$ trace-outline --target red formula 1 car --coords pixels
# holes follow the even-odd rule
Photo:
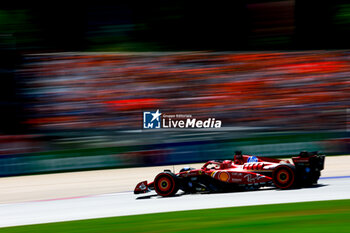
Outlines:
[[[145,181],[138,183],[134,191],[135,194],[144,193],[155,190],[158,195],[165,197],[174,196],[180,188],[186,193],[207,192],[220,192],[238,190],[253,190],[265,186],[274,186],[280,189],[289,189],[295,187],[306,187],[317,183],[320,176],[320,172],[324,167],[325,155],[320,155],[316,152],[302,152],[296,157],[292,158],[293,164],[286,160],[275,159],[248,155],[244,155],[240,152],[236,152],[233,160],[215,160],[206,162],[201,169],[197,169],[186,167],[180,170],[180,172],[175,174],[169,170],[165,170],[157,175],[152,183]]]

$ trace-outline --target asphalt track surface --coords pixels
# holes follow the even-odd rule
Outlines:
[[[254,205],[299,202],[329,200],[350,199],[350,176],[344,176],[340,177],[325,177],[319,180],[319,185],[309,188],[289,190],[279,190],[272,188],[268,188],[255,191],[236,192],[215,194],[206,194],[184,195],[179,191],[177,196],[169,198],[164,198],[156,196],[153,192],[141,195],[135,195],[131,192],[125,192],[88,196],[50,200],[3,204],[0,205],[0,227],[24,225],[86,219],[152,213],[186,210]]]
[[[152,167],[90,171],[27,176],[0,178],[0,227],[85,219],[151,213],[198,209],[268,204],[326,200],[350,199],[350,173],[349,168],[350,156],[326,157],[325,167],[318,186],[312,188],[289,190],[280,190],[269,188],[256,191],[214,194],[181,195],[180,191],[176,197],[168,198],[161,198],[151,193],[140,195],[134,195],[132,190],[139,181],[146,180],[152,181],[155,175],[164,169],[174,169],[178,171],[183,165]],[[198,168],[203,164],[193,164],[192,167]]]

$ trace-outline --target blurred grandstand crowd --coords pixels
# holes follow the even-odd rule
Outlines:
[[[163,113],[189,114],[197,118],[213,117],[222,121],[224,127],[266,127],[274,130],[346,130],[346,117],[350,96],[350,51],[308,51],[306,52],[264,52],[230,53],[193,52],[179,53],[64,53],[31,55],[26,57],[26,65],[18,72],[24,85],[22,93],[29,101],[25,109],[29,115],[26,123],[38,130],[119,130],[142,129],[142,111],[159,109]]]

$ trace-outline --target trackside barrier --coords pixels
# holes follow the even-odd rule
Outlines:
[[[244,140],[215,140],[172,143],[164,143],[151,145],[120,147],[100,148],[56,151],[36,153],[5,155],[0,156],[0,177],[30,174],[71,171],[111,168],[142,166],[150,166],[199,162],[214,159],[232,159],[234,150],[240,150],[247,154],[251,154],[270,157],[279,156],[289,156],[298,154],[301,150],[314,151],[321,151],[327,154],[343,154],[350,153],[349,139],[330,139],[315,141],[299,141],[285,137],[289,140],[282,140],[278,143],[275,138],[261,142],[254,139]]]

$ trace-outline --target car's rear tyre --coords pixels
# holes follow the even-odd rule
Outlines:
[[[272,175],[273,181],[273,182],[277,188],[282,189],[288,189],[293,187],[295,183],[295,170],[294,166],[285,164],[281,165],[280,165],[275,168]]]
[[[174,196],[177,192],[179,190],[178,179],[173,173],[167,172],[162,172],[157,175],[154,181],[154,187],[157,194],[161,196],[166,197]]]

